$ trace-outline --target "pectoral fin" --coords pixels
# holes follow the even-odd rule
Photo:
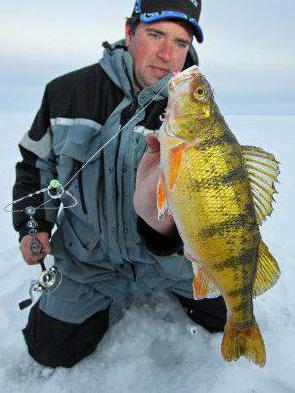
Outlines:
[[[165,212],[168,208],[168,206],[166,194],[165,180],[163,172],[161,171],[158,181],[157,190],[157,200],[158,218],[159,220],[163,219]]]
[[[257,267],[255,279],[253,287],[253,295],[258,296],[266,291],[275,284],[278,279],[280,275],[280,270],[276,260],[271,254],[268,249],[265,243],[261,240],[258,247],[258,254]]]
[[[256,215],[258,223],[259,224],[271,214],[273,210],[272,204],[274,200],[273,195],[277,192],[274,185],[278,181],[279,169],[279,164],[273,155],[259,148],[251,146],[242,146],[242,152],[244,159],[245,159],[254,201]]]
[[[187,146],[183,143],[177,146],[170,149],[168,168],[169,168],[168,173],[168,185],[170,190],[173,191],[180,172],[181,164],[183,158],[183,154],[185,151],[186,147]]]

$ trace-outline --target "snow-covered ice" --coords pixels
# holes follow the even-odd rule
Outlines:
[[[19,253],[17,237],[12,228],[10,215],[3,211],[3,207],[11,201],[11,188],[14,181],[14,166],[19,157],[17,142],[28,128],[32,119],[32,114],[9,114],[1,113],[0,120],[1,193],[0,282],[0,341],[1,345],[0,360],[0,389],[2,393],[32,392],[45,393],[49,392],[126,393],[264,393],[295,393],[295,387],[295,271],[294,222],[295,178],[294,174],[295,162],[295,116],[225,116],[228,122],[241,144],[260,146],[273,153],[281,163],[280,185],[273,214],[262,227],[263,238],[278,261],[282,272],[281,277],[276,286],[255,300],[255,313],[266,345],[267,359],[265,367],[261,369],[243,358],[234,363],[225,363],[221,357],[220,350],[222,334],[211,335],[198,326],[193,324],[176,301],[165,294],[160,294],[144,303],[137,303],[121,314],[113,310],[113,324],[95,352],[72,369],[59,368],[55,370],[40,366],[29,357],[20,330],[25,326],[28,310],[19,311],[18,303],[26,297],[30,281],[38,276],[39,268],[26,266]]]

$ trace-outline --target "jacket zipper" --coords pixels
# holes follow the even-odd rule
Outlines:
[[[78,165],[78,171],[79,169],[78,178],[78,185],[80,197],[82,210],[84,214],[87,214],[87,210],[85,201],[83,188],[82,175],[82,170],[80,170],[82,167],[82,163],[79,162]]]

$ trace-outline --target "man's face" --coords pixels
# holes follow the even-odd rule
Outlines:
[[[136,87],[139,91],[146,87],[155,83],[170,72],[181,71],[183,68],[188,50],[192,39],[192,33],[185,23],[181,23],[172,21],[159,21],[151,23],[140,23],[137,28],[134,35],[131,34],[130,24],[126,23],[125,34],[126,44],[134,62],[134,72]]]

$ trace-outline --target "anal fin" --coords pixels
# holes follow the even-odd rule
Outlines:
[[[280,274],[280,270],[278,264],[276,260],[269,251],[265,243],[261,240],[258,247],[257,266],[256,274],[253,287],[253,295],[257,296],[263,293],[273,286],[279,278]]]

